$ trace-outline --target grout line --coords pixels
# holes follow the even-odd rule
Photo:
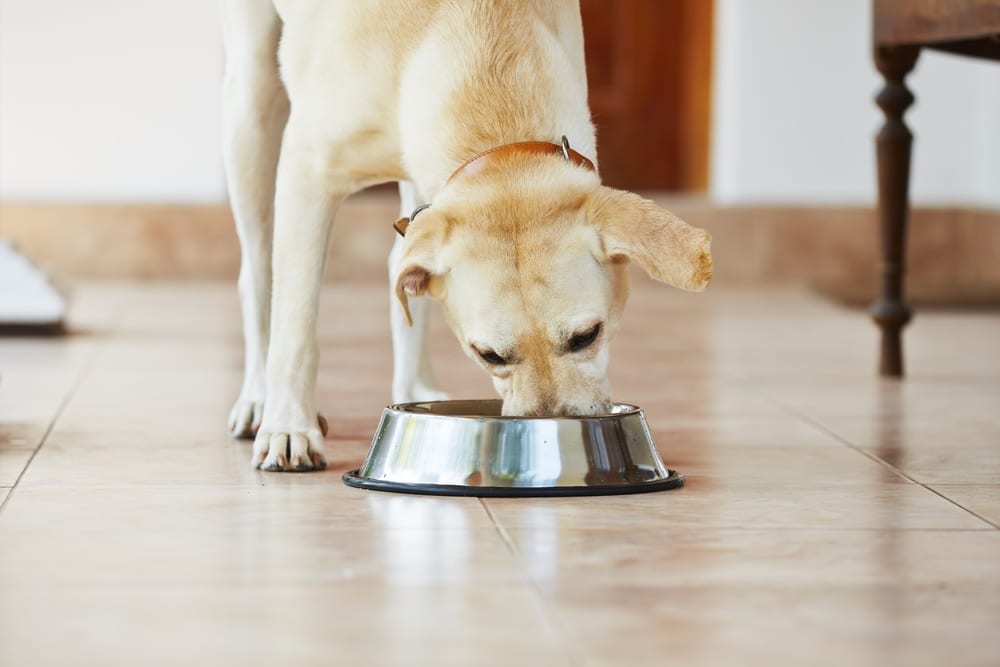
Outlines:
[[[788,405],[766,392],[760,392],[766,397],[791,415],[796,417],[833,438],[838,442],[850,449],[881,465],[904,479],[940,497],[949,503],[982,521],[995,529],[1000,530],[1000,525],[993,521],[951,499],[932,487],[918,480],[907,473],[867,450],[854,444],[834,431],[828,426],[797,409]]]
[[[573,648],[573,642],[567,640],[572,638],[565,630],[556,611],[530,573],[523,572],[523,568],[518,562],[518,569],[522,571],[527,581],[528,586],[536,600],[543,610],[552,628],[560,647],[567,656],[569,665],[585,665],[590,664],[585,655],[578,649]],[[480,497],[479,502],[503,541],[510,555],[514,556],[516,561],[520,554],[506,528],[499,522],[486,502],[484,498]]]
[[[484,498],[480,497],[478,501],[486,513],[494,527],[502,539],[509,553],[513,555],[518,555],[518,552],[509,534],[496,518],[492,511],[486,503]]]
[[[21,480],[44,445],[69,402],[95,364],[100,351],[107,343],[113,334],[109,333],[94,341],[91,353],[81,366],[78,374],[57,407],[47,427],[43,433],[32,453],[9,489],[7,495],[0,504],[0,517],[13,496]],[[113,315],[107,319],[113,322],[118,320],[124,307],[124,302],[128,300],[124,297],[121,303],[113,309]]]
[[[80,383],[82,378],[78,376],[71,386],[67,393],[61,401],[47,427],[33,451],[9,489],[7,495],[0,504],[0,517],[13,495],[18,485],[44,444],[53,429],[56,422],[73,394]]]

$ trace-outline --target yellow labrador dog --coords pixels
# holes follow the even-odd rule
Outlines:
[[[452,330],[469,357],[491,375],[507,415],[587,415],[609,407],[608,347],[617,330],[627,295],[626,263],[632,259],[655,279],[689,290],[702,290],[711,278],[710,236],[639,196],[602,186],[595,165],[595,133],[589,116],[580,11],[574,0],[222,0],[227,66],[224,85],[224,158],[231,201],[243,253],[239,282],[246,348],[244,385],[229,419],[233,435],[255,438],[252,464],[265,470],[310,470],[324,467],[322,420],[314,401],[318,354],[315,326],[330,225],[341,202],[351,193],[380,182],[399,181],[403,215],[412,219],[389,257],[392,291],[399,304],[391,316],[394,352],[393,401],[440,399],[426,356],[424,296],[440,299]]]

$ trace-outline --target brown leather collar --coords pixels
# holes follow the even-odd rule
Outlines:
[[[448,179],[448,184],[460,175],[472,175],[480,172],[493,162],[513,154],[559,154],[572,164],[594,171],[595,167],[592,161],[570,147],[567,138],[563,135],[561,145],[548,142],[520,142],[508,144],[493,148],[478,154],[461,165]],[[409,217],[403,217],[397,220],[393,226],[400,236],[405,236],[406,228],[419,212],[429,207],[429,203],[415,209]]]
[[[478,154],[461,165],[451,176],[447,182],[450,182],[460,175],[472,175],[478,173],[495,161],[516,153],[523,154],[559,154],[576,166],[581,166],[593,171],[594,167],[593,162],[570,147],[567,138],[562,136],[562,145],[548,142],[521,142],[508,144],[493,148]]]

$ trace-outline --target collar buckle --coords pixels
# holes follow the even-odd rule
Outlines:
[[[430,207],[430,204],[424,204],[414,209],[408,217],[400,217],[393,225],[393,227],[399,235],[401,237],[405,237],[406,230],[410,224],[420,212]]]

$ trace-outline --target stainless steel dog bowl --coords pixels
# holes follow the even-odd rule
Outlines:
[[[663,466],[640,408],[616,403],[609,414],[586,417],[501,417],[501,400],[470,401],[448,401],[398,404],[385,409],[363,466],[342,476],[345,483],[353,487],[409,493],[490,497],[505,496],[560,496],[639,493],[683,486],[684,476]]]

